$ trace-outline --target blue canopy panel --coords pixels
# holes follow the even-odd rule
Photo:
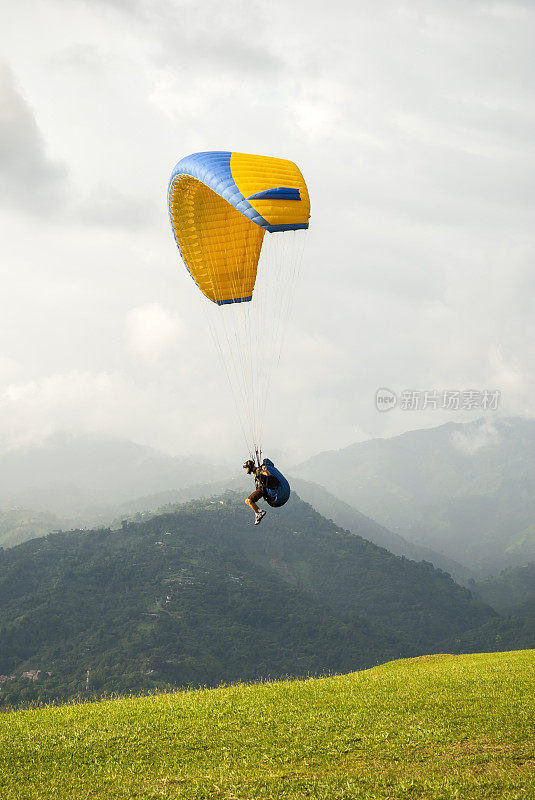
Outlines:
[[[254,208],[249,201],[254,199],[301,200],[300,189],[288,187],[274,187],[264,191],[253,193],[246,198],[239,189],[231,169],[231,159],[233,155],[241,155],[228,151],[206,151],[192,154],[183,158],[175,165],[170,178],[167,197],[171,199],[173,183],[177,177],[184,175],[188,175],[200,181],[222,197],[253,222],[269,232],[280,232],[290,230],[308,229],[308,222],[295,222],[271,224]]]

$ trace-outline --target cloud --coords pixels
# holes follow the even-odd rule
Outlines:
[[[61,428],[67,430],[98,430],[104,421],[110,398],[114,393],[112,376],[106,373],[92,374],[75,370],[66,373],[50,375],[42,379],[8,384],[0,394],[0,441],[4,450],[41,442],[56,430],[59,419],[62,419]]]
[[[48,215],[64,202],[63,195],[67,171],[65,166],[50,159],[47,155],[44,140],[31,109],[22,95],[17,89],[12,72],[5,63],[0,63],[0,203],[7,207],[20,206],[40,215]]]
[[[79,197],[77,201],[73,202],[72,213],[73,218],[86,224],[112,228],[113,227],[138,230],[152,224],[158,212],[151,203],[133,196],[129,196],[110,185],[104,182],[99,182]]]
[[[152,445],[174,454],[188,454],[202,448],[204,452],[211,452],[216,447],[221,453],[231,448],[233,431],[222,428],[219,415],[207,416],[197,397],[188,395],[164,375],[153,381],[139,381],[130,374],[106,371],[71,370],[67,372],[50,374],[40,380],[12,383],[0,392],[0,452],[41,443],[56,432],[81,433],[103,433]]]
[[[17,209],[33,217],[52,218],[61,224],[75,223],[86,226],[131,229],[138,230],[153,223],[157,212],[152,202],[118,189],[110,183],[108,177],[77,187],[65,163],[53,160],[48,156],[44,137],[32,110],[17,86],[12,72],[5,63],[0,63],[0,203],[7,209]],[[66,59],[59,57],[51,60],[54,66],[78,66],[88,64],[93,70],[93,64],[86,55],[88,51],[94,61],[96,54],[86,48],[80,48],[81,58],[76,62],[71,48]]]
[[[6,384],[15,379],[19,371],[19,366],[15,359],[4,356],[0,356],[0,385]]]
[[[458,450],[467,455],[472,455],[482,448],[497,443],[500,437],[494,421],[490,420],[484,420],[477,426],[471,426],[465,431],[456,431],[451,434],[451,442]]]
[[[500,415],[533,413],[531,288],[533,269],[533,87],[531,63],[535,14],[532,2],[398,3],[332,0],[327,10],[320,3],[169,0],[30,4],[24,0],[13,7],[0,31],[0,42],[24,94],[8,71],[1,84],[13,110],[0,152],[5,201],[32,213],[4,214],[1,336],[10,359],[0,370],[12,386],[10,411],[1,424],[20,432],[67,423],[91,429],[99,418],[105,429],[156,445],[172,442],[177,453],[217,440],[221,449],[234,439],[238,424],[194,295],[197,290],[180,261],[167,221],[165,190],[172,165],[190,151],[228,149],[285,156],[297,161],[309,184],[312,202],[311,228],[282,366],[274,380],[267,423],[270,447],[286,448],[290,460],[356,440],[444,422],[453,414],[376,413],[373,400],[377,388],[502,390]],[[27,193],[33,175],[38,203],[31,207]],[[51,154],[61,154],[65,168],[53,163]]]
[[[202,3],[190,2],[182,3],[178,6],[174,3],[161,3],[156,11],[149,6],[147,10],[146,19],[160,48],[156,61],[162,65],[167,64],[181,65],[187,68],[190,82],[198,74],[232,74],[244,81],[250,76],[257,81],[284,69],[284,60],[277,51],[273,41],[266,35],[268,27],[266,23],[271,11],[253,3],[249,3],[246,15],[241,0],[229,0],[224,4],[211,0],[206,0]]]
[[[131,353],[148,361],[162,358],[179,347],[182,333],[182,324],[177,314],[170,312],[158,304],[150,304],[130,310],[127,315],[125,321],[125,338],[127,346]]]

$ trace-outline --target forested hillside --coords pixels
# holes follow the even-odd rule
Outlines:
[[[434,566],[450,573],[459,583],[466,584],[473,576],[472,572],[461,564],[436,551],[410,542],[379,524],[319,485],[288,473],[292,488],[298,493],[301,499],[308,503],[323,516],[331,520],[337,525],[372,542],[396,555],[403,555],[412,560],[418,561],[425,560],[431,562]],[[159,510],[165,505],[175,505],[201,498],[210,498],[228,491],[242,492],[244,496],[252,490],[252,479],[246,475],[207,483],[191,485],[182,489],[157,493],[123,504],[121,508],[123,514],[130,515]]]
[[[40,512],[17,507],[0,509],[0,547],[12,547],[29,539],[43,536],[54,530],[60,529],[63,525],[55,515],[49,512]]]
[[[490,578],[474,585],[472,590],[475,596],[479,597],[482,601],[490,605],[501,614],[512,614],[521,606],[531,606],[535,614],[535,561],[520,566],[502,571],[498,576]]]
[[[71,697],[84,690],[89,669],[89,693],[209,684],[271,676],[316,674],[364,667],[396,656],[426,652],[446,637],[482,625],[495,614],[432,565],[398,558],[359,537],[342,531],[295,497],[283,511],[270,511],[262,526],[255,527],[241,497],[230,494],[218,501],[193,502],[172,513],[159,515],[140,523],[127,523],[118,531],[107,530],[56,534],[27,542],[0,555],[0,614],[2,701],[9,704],[34,698]]]

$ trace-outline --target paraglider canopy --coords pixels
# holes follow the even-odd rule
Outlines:
[[[223,151],[210,151],[190,155],[178,162],[171,175],[168,191],[168,206],[174,236],[187,269],[204,295],[219,305],[247,302],[252,299],[264,234],[306,229],[310,215],[310,203],[306,184],[298,167],[291,160]]]
[[[280,359],[310,217],[310,203],[306,183],[297,165],[286,159],[224,151],[211,151],[192,154],[180,160],[173,169],[168,186],[168,207],[173,235],[186,267],[199,289],[200,303],[227,375],[251,459],[260,465],[262,436],[268,403],[276,403],[276,394],[270,380]]]

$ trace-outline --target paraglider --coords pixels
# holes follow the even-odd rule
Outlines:
[[[253,474],[255,477],[255,491],[244,502],[255,512],[255,519],[254,524],[258,525],[266,514],[266,510],[260,510],[257,504],[260,499],[264,499],[271,507],[280,507],[286,503],[290,496],[290,486],[287,480],[278,469],[276,469],[272,461],[266,458],[262,462],[261,466],[256,466],[253,460],[246,461],[243,466],[247,474]]]
[[[211,303],[204,303],[208,321],[223,361],[238,411],[251,462],[261,468],[262,436],[272,373],[279,361],[304,242],[302,238],[309,226],[310,204],[306,183],[297,165],[286,159],[224,151],[194,153],[178,162],[172,172],[168,189],[168,208],[173,234],[184,264],[201,292]],[[264,469],[274,469],[272,462],[265,461]]]

